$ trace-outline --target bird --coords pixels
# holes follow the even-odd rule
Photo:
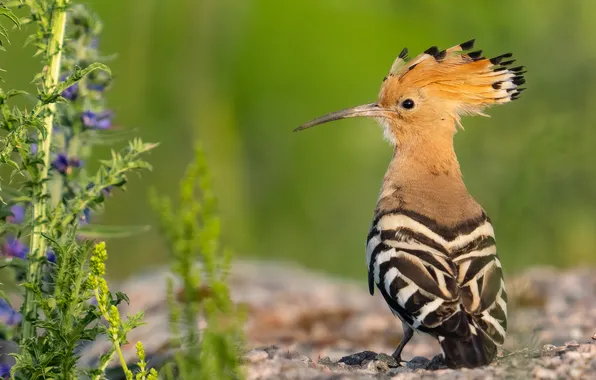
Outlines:
[[[486,59],[481,50],[473,51],[475,39],[443,50],[434,45],[412,59],[407,58],[408,49],[404,48],[395,60],[383,82],[376,102],[333,112],[315,119],[294,129],[298,131],[336,120],[355,117],[366,117],[376,119],[383,129],[385,137],[393,147],[393,155],[383,179],[372,222],[366,241],[366,259],[370,294],[374,295],[376,286],[394,315],[402,321],[403,337],[392,355],[400,364],[402,352],[416,331],[428,334],[438,340],[443,363],[452,368],[473,368],[491,364],[505,340],[507,327],[507,297],[502,268],[497,252],[493,225],[485,211],[466,189],[453,143],[455,134],[462,127],[461,116],[486,115],[482,112],[490,106],[508,103],[519,98],[525,82],[524,66],[513,66],[512,52]]]

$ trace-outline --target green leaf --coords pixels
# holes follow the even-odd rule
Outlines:
[[[91,238],[121,238],[128,237],[144,233],[149,231],[151,227],[147,225],[116,226],[98,225],[95,224],[91,225],[87,225],[79,227],[79,234],[84,237]]]
[[[22,95],[28,95],[28,93],[27,91],[12,89],[6,92],[6,97],[7,99],[15,96]]]
[[[4,220],[6,217],[13,216],[13,214],[11,210],[10,209],[11,206],[7,204],[2,204],[4,205],[0,205],[0,220]]]
[[[27,198],[25,194],[25,193],[19,190],[6,185],[3,185],[1,190],[0,191],[1,194],[5,195],[9,198],[12,199],[16,198],[21,199],[25,199],[29,200],[28,196]]]
[[[61,94],[64,90],[73,85],[80,80],[85,76],[92,72],[96,70],[102,70],[111,76],[111,72],[108,66],[98,62],[95,62],[82,69],[76,66],[72,74],[65,79],[64,81],[59,83],[56,88],[53,94]]]
[[[2,16],[8,18],[15,26],[20,27],[20,23],[18,17],[9,9],[4,5],[0,5],[0,16]]]

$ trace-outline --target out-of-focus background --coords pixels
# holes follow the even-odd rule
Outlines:
[[[488,57],[511,51],[527,69],[527,90],[520,101],[487,111],[492,118],[465,118],[465,131],[456,135],[456,147],[469,190],[486,209],[495,224],[500,254],[506,271],[512,272],[533,264],[574,266],[596,262],[596,23],[596,1],[576,1],[422,2],[386,0],[330,0],[326,1],[232,0],[95,0],[89,2],[106,24],[100,48],[105,54],[118,54],[109,64],[116,78],[108,95],[120,127],[161,145],[150,157],[155,171],[131,182],[128,192],[111,198],[104,215],[93,217],[96,222],[116,224],[155,224],[155,217],[146,200],[151,185],[163,193],[175,194],[186,163],[191,159],[193,140],[200,138],[209,157],[224,223],[225,242],[240,256],[291,260],[312,267],[357,278],[365,276],[364,243],[382,177],[392,152],[374,121],[348,120],[298,134],[290,132],[299,124],[330,111],[375,100],[379,86],[396,55],[407,45],[412,56],[434,44],[444,48],[473,38]],[[167,261],[163,240],[154,231],[137,237],[110,241],[109,274],[119,277]],[[8,69],[6,87],[25,87],[37,69],[29,58],[32,52],[15,34],[8,52],[2,54],[2,67]]]

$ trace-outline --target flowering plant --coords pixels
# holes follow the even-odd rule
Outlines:
[[[110,159],[101,161],[96,173],[89,172],[85,163],[90,161],[93,146],[114,138],[113,127],[114,113],[106,107],[105,93],[111,85],[110,70],[101,62],[98,45],[102,24],[85,6],[71,4],[70,0],[19,0],[0,3],[0,38],[0,44],[8,41],[7,22],[15,27],[26,25],[35,29],[29,39],[42,63],[40,71],[34,78],[38,89],[35,102],[23,108],[14,106],[14,98],[26,96],[24,91],[0,89],[0,166],[12,168],[11,176],[2,179],[0,212],[1,268],[11,270],[14,280],[23,291],[20,312],[14,309],[11,303],[20,298],[18,294],[0,300],[0,316],[3,339],[13,339],[19,347],[15,363],[0,363],[0,376],[6,376],[9,370],[16,379],[57,378],[74,378],[86,373],[93,378],[102,378],[106,367],[113,355],[126,340],[126,332],[140,324],[141,315],[122,322],[116,308],[127,297],[109,292],[104,277],[103,261],[107,258],[104,244],[94,244],[91,238],[107,237],[106,232],[89,223],[91,215],[102,210],[105,201],[115,189],[125,187],[129,173],[152,167],[141,157],[156,146],[134,138],[122,151],[113,151]],[[77,347],[82,341],[95,339],[100,334],[106,334],[112,341],[115,348],[103,356],[97,369],[77,369]],[[146,371],[144,365],[136,378],[156,378],[156,373]],[[119,236],[137,230],[120,228]],[[139,345],[140,363],[144,363],[144,350]],[[127,378],[134,376],[122,362]],[[17,18],[15,11],[27,13],[24,18]],[[97,323],[106,318],[109,326]]]

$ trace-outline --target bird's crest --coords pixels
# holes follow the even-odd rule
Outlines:
[[[503,54],[492,58],[484,58],[481,50],[469,52],[474,46],[474,39],[444,50],[439,50],[435,45],[413,59],[407,59],[408,50],[404,48],[393,64],[384,85],[389,92],[393,86],[424,88],[430,95],[440,97],[445,101],[453,103],[459,115],[470,114],[482,114],[483,109],[492,105],[505,103],[517,99],[524,88],[518,87],[524,83],[524,66],[510,67],[515,61],[510,53]]]

